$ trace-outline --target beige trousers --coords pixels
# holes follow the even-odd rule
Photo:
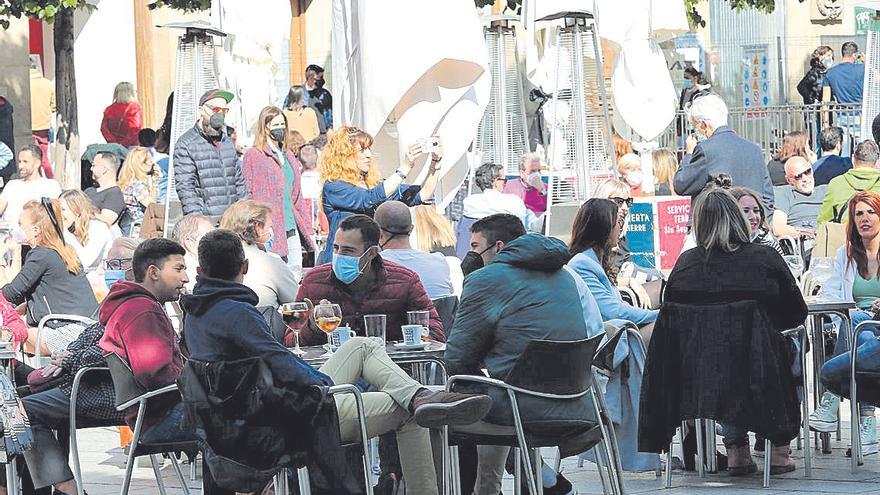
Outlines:
[[[438,494],[438,488],[429,430],[421,427],[413,421],[408,407],[416,393],[422,386],[408,375],[390,359],[382,346],[365,337],[354,337],[339,348],[320,369],[337,384],[355,384],[361,377],[380,391],[363,393],[367,433],[370,438],[396,430],[402,469],[409,493],[432,495]],[[346,443],[358,441],[360,437],[356,403],[352,395],[340,395],[335,397],[339,419],[341,439]]]

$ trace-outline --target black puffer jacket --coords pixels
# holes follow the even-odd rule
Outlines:
[[[176,188],[184,214],[200,213],[217,220],[228,207],[240,199],[247,199],[247,191],[239,160],[234,145],[225,133],[218,142],[214,142],[204,135],[198,123],[182,135],[175,144],[173,162]]]

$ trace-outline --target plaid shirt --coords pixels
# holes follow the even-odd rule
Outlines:
[[[81,414],[89,420],[97,420],[101,422],[110,422],[114,424],[124,424],[125,412],[116,410],[115,401],[115,390],[109,373],[97,371],[86,374],[81,381],[77,398],[77,415]],[[58,387],[68,398],[72,392],[74,377],[81,368],[106,367],[102,349],[97,345],[104,333],[104,326],[99,323],[95,323],[85,328],[77,339],[67,346],[68,355],[63,359],[64,379]]]

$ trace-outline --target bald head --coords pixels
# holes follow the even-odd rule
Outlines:
[[[411,214],[408,206],[401,202],[397,201],[386,201],[379,206],[374,215],[374,221],[380,226],[380,245],[387,249],[394,248],[399,244],[404,247],[409,247],[409,235],[413,227]]]
[[[809,161],[800,156],[792,156],[786,161],[784,166],[786,177],[786,182],[796,189],[799,192],[806,195],[812,194],[815,184],[812,172],[812,167]]]

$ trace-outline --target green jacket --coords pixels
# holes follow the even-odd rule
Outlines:
[[[880,170],[870,167],[868,168],[854,168],[830,181],[817,221],[818,224],[832,221],[841,223],[846,221],[847,217],[846,211],[843,211],[846,204],[855,193],[868,190],[873,192],[880,193]]]

